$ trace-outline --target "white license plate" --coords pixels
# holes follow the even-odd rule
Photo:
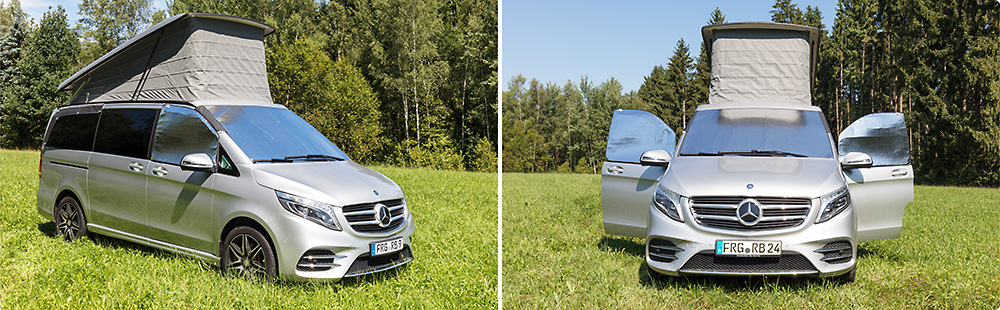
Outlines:
[[[371,254],[372,256],[376,256],[381,255],[392,253],[402,250],[404,244],[402,238],[397,238],[395,239],[372,243],[370,244]]]
[[[716,256],[748,256],[752,257],[767,256],[781,256],[781,241],[746,241],[742,240],[738,241],[734,240],[717,240],[716,245]]]

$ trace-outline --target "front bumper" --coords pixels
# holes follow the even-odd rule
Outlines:
[[[338,209],[338,217],[343,225],[343,231],[335,231],[322,226],[287,212],[267,223],[272,231],[272,236],[280,236],[274,239],[278,264],[278,273],[281,278],[295,281],[316,280],[327,280],[338,281],[343,278],[363,275],[395,268],[412,261],[411,235],[415,229],[413,214],[408,214],[403,225],[395,231],[384,234],[363,234],[354,232]],[[391,240],[397,238],[403,239],[403,249],[397,252],[374,257],[370,256],[370,243]],[[325,257],[315,262],[331,266],[330,268],[301,268],[300,264],[304,256]]]
[[[854,241],[855,221],[852,207],[826,222],[814,224],[818,208],[813,208],[805,222],[797,227],[767,231],[735,231],[710,228],[702,226],[695,221],[689,207],[682,203],[685,222],[681,223],[667,217],[654,207],[650,206],[650,218],[646,243],[646,262],[651,269],[662,274],[677,276],[688,274],[693,275],[720,275],[733,276],[756,275],[779,275],[829,277],[849,272],[856,262],[856,245]],[[781,241],[782,257],[723,257],[714,255],[717,240]],[[833,251],[829,249],[848,246],[851,250]]]

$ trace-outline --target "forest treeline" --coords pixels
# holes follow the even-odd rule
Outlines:
[[[991,0],[947,1],[915,0],[839,0],[833,26],[828,30],[822,23],[822,12],[810,5],[803,10],[789,0],[776,0],[770,12],[774,22],[801,24],[821,29],[819,64],[813,92],[813,104],[822,108],[835,135],[859,117],[875,112],[901,112],[905,114],[911,143],[911,159],[918,183],[985,186],[1000,186],[1000,14],[1000,2]],[[517,76],[507,82],[503,94],[503,170],[510,172],[564,172],[597,173],[603,160],[608,127],[614,110],[620,108],[643,109],[658,115],[679,134],[698,105],[707,104],[710,69],[703,43],[697,56],[692,56],[688,43],[680,40],[665,66],[655,66],[637,91],[621,92],[621,85],[613,78],[598,85],[585,78],[560,85]],[[724,13],[717,9],[709,14],[708,25],[727,22]]]
[[[358,162],[480,171],[497,171],[498,0],[415,1],[407,0],[172,0],[166,10],[153,11],[152,0],[83,0],[78,8],[51,7],[38,22],[28,19],[18,0],[0,2],[0,146],[10,148],[39,148],[50,111],[68,101],[70,93],[54,91],[64,79],[144,29],[177,13],[196,12],[229,14],[262,21],[278,29],[265,39],[268,76],[273,100],[290,108],[316,127]],[[79,9],[80,22],[67,21],[65,10]]]

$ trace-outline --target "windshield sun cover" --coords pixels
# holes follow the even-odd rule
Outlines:
[[[731,152],[737,155],[793,156],[804,157],[833,158],[833,151],[829,134],[818,111],[783,109],[737,108],[739,109],[709,110],[698,111],[695,115],[681,145],[679,153],[681,156],[694,155],[724,155]]]
[[[274,161],[279,162],[291,162],[291,158],[298,159],[327,158],[348,159],[347,155],[312,126],[290,110],[277,107],[222,105],[206,107],[225,128],[228,133],[248,157],[256,162]]]

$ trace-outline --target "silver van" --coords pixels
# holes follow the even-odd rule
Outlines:
[[[150,99],[136,91],[129,100],[101,100],[113,91],[98,93],[85,90],[113,89],[122,85],[155,85],[153,80],[136,84],[118,83],[97,87],[85,81],[100,80],[102,67],[121,71],[137,47],[144,47],[143,38],[164,38],[184,31],[175,28],[188,28],[188,41],[204,43],[216,40],[197,37],[202,25],[218,25],[256,31],[262,37],[267,25],[231,16],[207,14],[182,14],[171,18],[126,43],[64,82],[60,89],[78,90],[72,104],[54,110],[45,133],[41,157],[37,205],[39,213],[54,219],[58,235],[71,241],[93,232],[201,259],[219,265],[224,272],[273,279],[338,279],[383,271],[412,261],[410,234],[416,229],[401,188],[386,176],[355,162],[307,122],[280,104],[243,98]],[[155,63],[144,72],[142,79],[155,79]],[[183,47],[164,58],[184,56]],[[198,88],[220,93],[200,84],[191,93],[197,94]],[[242,34],[239,40],[255,41]],[[121,74],[126,80],[137,75]]]
[[[836,141],[819,107],[810,105],[810,71],[815,70],[815,46],[818,30],[809,27],[768,23],[738,23],[704,27],[706,48],[714,53],[710,104],[699,106],[676,144],[674,131],[654,114],[638,110],[616,110],[611,122],[601,184],[604,229],[609,234],[645,238],[645,262],[656,275],[772,275],[834,277],[846,282],[855,281],[858,242],[899,237],[905,205],[913,199],[913,170],[909,163],[909,141],[902,113],[877,113],[862,117],[843,130]]]

